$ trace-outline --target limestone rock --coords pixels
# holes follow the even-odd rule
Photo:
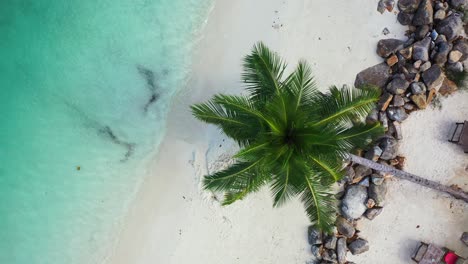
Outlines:
[[[386,61],[386,62],[390,67],[396,64],[397,62],[398,64],[399,59],[398,61],[398,56],[394,54],[393,55],[389,57]]]
[[[363,215],[367,208],[365,204],[368,195],[366,187],[359,185],[350,185],[347,190],[345,196],[342,201],[341,209],[343,216],[349,219],[355,219],[359,218]]]
[[[444,96],[451,94],[457,90],[458,90],[458,88],[456,84],[452,81],[447,78],[444,78],[444,80],[439,90],[439,93]]]
[[[420,68],[420,71],[423,72],[424,72],[429,69],[432,65],[430,61],[426,61],[428,62],[423,63]]]
[[[356,79],[353,85],[358,88],[367,85],[371,85],[379,87],[384,88],[387,82],[390,77],[390,67],[384,62],[379,64],[375,65],[364,70],[357,74]]]
[[[434,19],[437,20],[443,20],[445,18],[446,14],[445,10],[441,9],[440,9],[436,11],[434,15]]]
[[[449,60],[448,58],[449,63],[455,63],[457,62],[462,58],[463,54],[463,53],[457,50],[454,50],[449,53]]]

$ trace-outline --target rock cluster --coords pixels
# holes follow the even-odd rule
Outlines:
[[[356,74],[355,87],[370,85],[382,88],[382,95],[375,108],[371,111],[366,119],[367,123],[381,122],[387,132],[369,148],[359,154],[370,160],[400,169],[404,168],[405,158],[398,155],[398,140],[402,140],[401,124],[412,111],[426,108],[436,96],[449,94],[457,90],[457,85],[447,77],[446,73],[468,72],[468,41],[465,36],[463,17],[463,9],[468,6],[468,0],[399,0],[397,5],[399,10],[398,20],[401,24],[409,26],[406,40],[390,39],[383,39],[378,42],[376,53],[383,58],[384,62],[368,68]],[[364,217],[372,221],[382,212],[387,192],[387,181],[391,176],[357,164],[349,164],[345,169],[346,175],[343,180],[344,191],[337,196],[340,200],[339,213],[335,224],[336,228],[334,233],[326,236],[309,226],[309,241],[314,258],[311,263],[352,263],[346,261],[346,255],[349,250],[353,255],[369,251],[369,242],[361,237],[355,223]],[[377,8],[379,12],[392,11],[396,2],[391,0],[381,0]],[[464,234],[462,240],[468,244],[468,234]]]

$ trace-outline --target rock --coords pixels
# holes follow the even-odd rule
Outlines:
[[[381,185],[377,185],[371,184],[369,188],[369,197],[375,201],[376,205],[377,206],[382,207],[385,203],[385,199],[387,191],[387,183],[384,181]]]
[[[438,50],[433,59],[434,62],[440,66],[443,66],[447,61],[447,57],[452,47],[452,45],[446,42],[442,42],[438,44]]]
[[[349,219],[356,219],[361,217],[367,208],[365,204],[368,195],[367,192],[367,188],[363,186],[357,185],[350,185],[347,190],[345,196],[342,201],[341,209],[343,216]]]
[[[437,92],[435,89],[430,89],[427,97],[427,101],[426,99],[428,106],[432,101],[434,97],[435,99],[435,96]]]
[[[348,247],[350,251],[353,255],[357,255],[367,251],[369,250],[369,246],[368,241],[361,238],[358,238],[358,239],[349,244]]]
[[[388,129],[388,122],[387,113],[382,111],[383,112],[379,112],[379,119],[382,124],[382,125],[384,128],[386,132]]]
[[[372,183],[376,185],[381,185],[384,181],[385,180],[384,177],[383,177],[378,174],[372,174],[371,179],[372,179]]]
[[[320,245],[311,245],[311,252],[315,259],[317,260],[321,260],[322,258],[321,254]]]
[[[425,62],[425,63],[421,65],[420,70],[422,72],[423,72],[427,70],[432,66],[430,61],[429,61]]]
[[[438,65],[432,65],[431,67],[422,74],[422,78],[428,90],[429,89],[434,89],[438,90],[440,87],[443,81],[444,77],[443,73],[441,69]]]
[[[462,52],[458,51],[459,50],[454,50],[449,53],[449,57],[448,59],[449,63],[455,63],[459,61],[463,55]]]
[[[417,40],[421,40],[426,37],[430,29],[428,25],[423,25],[418,27],[415,33],[415,37]]]
[[[324,247],[328,249],[332,249],[334,250],[336,248],[337,238],[334,234],[330,234],[332,235],[327,236],[325,240]]]
[[[399,122],[397,121],[396,121],[392,122],[392,123],[395,129],[395,138],[399,140],[401,140],[403,138],[402,133],[401,126]]]
[[[365,157],[365,158],[370,160],[377,161],[380,157],[382,153],[382,149],[378,146],[376,145],[368,151],[366,152]]]
[[[408,47],[403,49],[402,49],[398,51],[400,55],[404,58],[408,60],[412,58],[413,47],[411,46]]]
[[[369,181],[369,177],[364,177],[358,184],[362,186],[369,187],[370,183]]]
[[[373,208],[375,205],[376,204],[374,200],[370,198],[369,198],[366,203],[366,207],[369,208]]]
[[[322,244],[322,240],[323,236],[322,237],[322,232],[321,232],[314,227],[315,226],[310,225],[308,228],[308,238],[309,244],[313,245]]]
[[[379,64],[375,65],[364,70],[357,74],[354,86],[359,88],[367,85],[371,85],[379,87],[384,88],[387,82],[390,77],[390,67],[384,62]]]
[[[464,244],[468,246],[468,232],[463,232],[462,237],[461,235],[461,240]]]
[[[369,219],[370,220],[372,220],[382,212],[383,208],[372,208],[368,209],[365,213],[365,217]]]
[[[428,245],[426,244],[421,243],[419,247],[418,247],[416,251],[413,255],[412,258],[413,259],[417,262],[421,261],[425,254],[428,248]]]
[[[382,96],[380,98],[377,104],[378,107],[381,111],[385,111],[389,105],[393,97],[393,95],[389,93],[385,92],[384,92]]]
[[[461,32],[463,29],[463,23],[459,15],[455,13],[451,15],[440,21],[436,27],[436,29],[439,33],[444,35],[446,36],[448,40],[452,40],[458,36]]]
[[[393,53],[394,53],[398,50],[402,49],[404,44],[404,41],[396,39],[383,39],[379,41],[377,45],[377,54],[382,57],[386,58]]]
[[[422,63],[422,61],[420,60],[418,60],[414,62],[413,65],[413,66],[415,69],[419,69]]]
[[[416,60],[428,61],[429,59],[429,49],[431,41],[431,37],[427,37],[417,42],[413,45],[413,58],[416,62]]]
[[[345,169],[345,176],[351,183],[354,178],[355,176],[355,172],[353,168],[354,167],[348,166]]]
[[[384,35],[386,35],[390,34],[390,33],[389,29],[385,27],[382,31],[383,36]]]
[[[346,262],[347,247],[346,243],[346,239],[342,237],[338,239],[337,244],[336,250],[338,263],[341,264],[345,264]]]
[[[427,106],[426,95],[424,94],[415,94],[410,96],[411,99],[419,109],[425,109]]]
[[[398,3],[398,7],[400,11],[407,13],[411,13],[415,12],[418,8],[420,4],[421,0],[399,0]]]
[[[445,18],[446,14],[445,10],[441,9],[440,9],[436,11],[434,15],[434,19],[437,20],[443,20]]]
[[[350,238],[354,236],[356,230],[355,229],[352,223],[349,222],[344,218],[340,216],[338,216],[335,224],[339,233],[348,238]]]
[[[413,19],[414,15],[415,14],[403,12],[399,12],[397,18],[398,22],[402,25],[410,25]]]
[[[325,250],[325,251],[322,256],[323,260],[327,261],[329,263],[337,263],[337,258],[336,254],[334,250]]]
[[[453,50],[460,51],[463,55],[460,59],[459,61],[465,61],[468,57],[468,40],[464,39],[460,39],[454,43]]]
[[[409,86],[409,81],[408,83],[405,79],[398,77],[396,78],[395,78],[388,84],[386,89],[392,94],[403,94]]]
[[[434,41],[437,39],[439,34],[438,34],[436,30],[432,30],[430,34],[431,39]],[[432,43],[431,44],[432,46]]]
[[[355,175],[353,179],[353,183],[356,183],[362,180],[362,178],[363,178],[371,174],[372,172],[373,171],[369,168],[362,165],[358,165],[354,170],[355,171]]]
[[[448,71],[458,73],[463,72],[464,68],[462,63],[460,62],[459,62],[452,64],[448,64],[446,68],[447,70]]]
[[[393,55],[389,57],[386,61],[386,62],[390,67],[396,64],[397,62],[398,64],[399,59],[398,61],[398,56],[394,54]]]
[[[444,96],[451,94],[457,90],[458,90],[458,88],[456,84],[452,81],[447,78],[444,78],[444,80],[439,90],[439,93]]]
[[[468,7],[468,0],[450,0],[450,5],[454,8],[458,9],[459,8],[463,8]]]
[[[434,16],[432,4],[431,0],[422,0],[416,12],[412,22],[413,25],[418,26],[427,25],[433,23],[433,16]]]
[[[366,118],[366,123],[371,124],[376,123],[378,120],[378,110],[375,108],[373,108],[369,113],[367,117]]]
[[[386,112],[390,120],[401,122],[407,119],[408,117],[407,113],[405,112],[404,108],[400,107],[389,107]]]
[[[414,104],[409,103],[405,103],[405,105],[403,106],[405,110],[411,111],[415,109],[415,108]]]
[[[394,0],[380,0],[378,4],[377,11],[383,14],[386,9],[389,12],[393,11],[394,6],[395,2]]]
[[[393,98],[392,104],[394,105],[392,106],[403,106],[405,103],[404,98],[403,100],[402,96],[398,95],[395,95]]]
[[[380,140],[379,145],[383,152],[380,158],[384,160],[388,160],[396,158],[398,150],[398,142],[395,138],[391,137],[385,137]]]
[[[425,84],[421,82],[412,82],[410,88],[411,86],[411,92],[414,94],[425,94],[426,90],[427,90]]]

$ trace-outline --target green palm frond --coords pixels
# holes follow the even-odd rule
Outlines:
[[[253,101],[265,102],[281,89],[281,81],[286,65],[279,55],[267,48],[264,44],[260,42],[256,45],[254,47],[250,55],[249,55],[244,58],[242,78],[246,85],[246,89],[249,91]]]
[[[305,188],[301,195],[301,200],[304,205],[307,214],[311,222],[319,229],[327,233],[331,233],[336,217],[336,202],[331,192],[331,185],[324,185],[321,181],[318,175],[312,174],[304,175],[304,182]]]
[[[373,87],[364,87],[360,89],[352,89],[344,88],[340,89],[335,86],[332,86],[329,92],[322,97],[320,104],[321,108],[320,113],[321,118],[313,126],[322,126],[330,124],[349,124],[351,127],[352,120],[357,117],[360,118],[365,118],[370,110],[374,107],[380,96],[380,90]]]
[[[350,89],[331,87],[329,92],[325,94],[318,92],[313,79],[310,66],[301,60],[294,71],[283,80],[283,76],[286,65],[278,55],[259,42],[244,60],[244,71],[242,76],[249,94],[245,96],[216,95],[207,103],[192,105],[192,112],[200,120],[218,126],[225,134],[238,142],[241,148],[234,156],[235,164],[214,174],[205,176],[203,180],[203,188],[218,192],[224,192],[223,205],[230,204],[256,191],[267,183],[272,193],[274,206],[279,206],[294,197],[300,197],[311,222],[323,231],[330,231],[333,226],[336,213],[336,201],[331,192],[331,185],[343,177],[342,166],[344,155],[355,147],[362,147],[383,133],[381,124],[367,125],[356,123],[356,119],[363,119],[374,106],[381,92],[375,88]]]

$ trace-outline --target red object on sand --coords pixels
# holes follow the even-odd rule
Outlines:
[[[457,260],[459,257],[453,252],[449,252],[445,255],[444,259],[445,263],[450,264],[455,264]]]

